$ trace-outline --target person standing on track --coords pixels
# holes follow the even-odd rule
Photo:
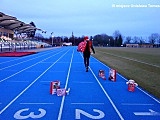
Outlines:
[[[85,36],[84,38],[84,42],[86,42],[86,44],[83,54],[84,59],[84,63],[86,70],[86,72],[88,72],[89,62],[91,51],[92,50],[95,55],[95,51],[92,44],[92,41],[89,40],[88,36]]]

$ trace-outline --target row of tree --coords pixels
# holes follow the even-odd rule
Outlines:
[[[136,36],[132,38],[131,36],[126,37],[126,42],[125,40],[124,44],[133,43],[137,43],[141,44],[145,43],[156,44],[160,44],[160,34],[156,33],[152,33],[148,38],[149,39],[145,38],[145,39],[141,37],[138,37]]]
[[[92,40],[94,46],[107,46],[114,47],[112,46],[118,47],[122,45],[123,43],[123,41],[122,36],[118,30],[114,32],[113,36],[109,36],[106,34],[99,34],[94,36],[90,36],[90,40]],[[68,38],[69,37],[57,37],[43,38],[43,36],[42,35],[38,33],[38,34],[35,35],[35,38],[38,40],[43,40],[41,41],[46,42],[50,44],[53,44],[53,46],[62,45],[63,42],[72,42],[72,45],[78,46],[77,45],[84,40],[84,36],[80,37],[75,37],[72,33],[72,36]]]
[[[128,36],[126,37],[122,36],[120,32],[117,30],[112,34],[114,35],[110,36],[106,34],[99,34],[94,36],[90,36],[90,40],[94,41],[93,42],[93,45],[96,46],[103,46],[114,47],[118,47],[122,46],[126,44],[132,43],[141,44],[145,43],[156,44],[160,44],[160,34],[156,33],[151,34],[148,38],[148,40],[144,39],[145,38],[135,36],[135,37]],[[35,34],[35,38],[41,40],[50,44],[57,45],[55,46],[60,45],[62,45],[63,42],[72,42],[72,46],[73,45],[77,46],[81,41],[83,41],[84,36],[80,37],[75,37],[72,33],[72,36],[68,38],[69,37],[57,37],[51,38],[53,37],[47,38],[42,38],[44,37],[40,34],[36,35]]]
[[[126,44],[132,43],[141,44],[145,43],[156,44],[160,44],[160,34],[156,33],[151,34],[148,38],[148,41],[145,37],[145,40],[144,38],[135,36],[135,37],[128,36],[126,37],[122,36],[120,32],[118,31],[120,30],[116,30],[113,34],[112,36],[108,36],[107,34],[99,34],[94,36],[90,36],[90,40],[92,40],[94,45],[97,46],[102,46],[119,47]],[[69,37],[57,37],[51,38],[53,37],[47,38],[43,38],[43,36],[39,33],[40,34],[35,34],[35,31],[30,32],[32,33],[27,34],[27,36],[32,37],[34,37],[39,40],[43,40],[43,41],[48,43],[51,44],[56,45],[60,45],[64,42],[72,42],[72,45],[77,45],[82,41],[83,41],[84,36],[80,37],[75,37],[72,31],[72,36],[68,38]],[[30,24],[35,27],[37,26],[33,23],[35,22],[31,22]]]

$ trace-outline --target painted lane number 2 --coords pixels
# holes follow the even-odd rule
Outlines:
[[[76,114],[75,119],[81,119],[81,114],[89,118],[94,119],[101,119],[105,116],[104,112],[101,111],[96,109],[93,109],[93,111],[99,113],[99,115],[97,116],[92,115],[80,109],[76,109],[75,114]]]
[[[27,111],[30,109],[28,108],[24,108],[26,109],[22,109],[18,111],[14,114],[14,118],[17,119],[21,120],[29,118],[31,118],[35,119],[43,117],[46,113],[47,112],[43,109],[39,108],[38,111],[41,112],[37,115],[34,114],[34,112],[30,112],[30,114],[28,115],[22,115],[22,113]]]

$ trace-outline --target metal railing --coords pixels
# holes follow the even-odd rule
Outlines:
[[[21,51],[31,49],[42,48],[51,47],[51,45],[43,43],[39,43],[27,42],[29,43],[25,42],[13,42],[15,43],[11,42],[10,43],[8,42],[0,42],[0,52],[6,52],[17,51]]]

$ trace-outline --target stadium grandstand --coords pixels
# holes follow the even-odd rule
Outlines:
[[[36,27],[32,21],[33,24],[30,23],[30,24],[25,23],[19,20],[15,17],[9,15],[3,14],[5,13],[0,12],[0,46],[1,52],[5,50],[10,50],[8,51],[15,49],[13,50],[20,49],[34,48],[45,47],[49,47],[50,45],[46,43],[40,42],[35,40],[34,37],[35,33],[37,30],[42,32],[43,33],[47,31],[43,31],[43,30]]]

